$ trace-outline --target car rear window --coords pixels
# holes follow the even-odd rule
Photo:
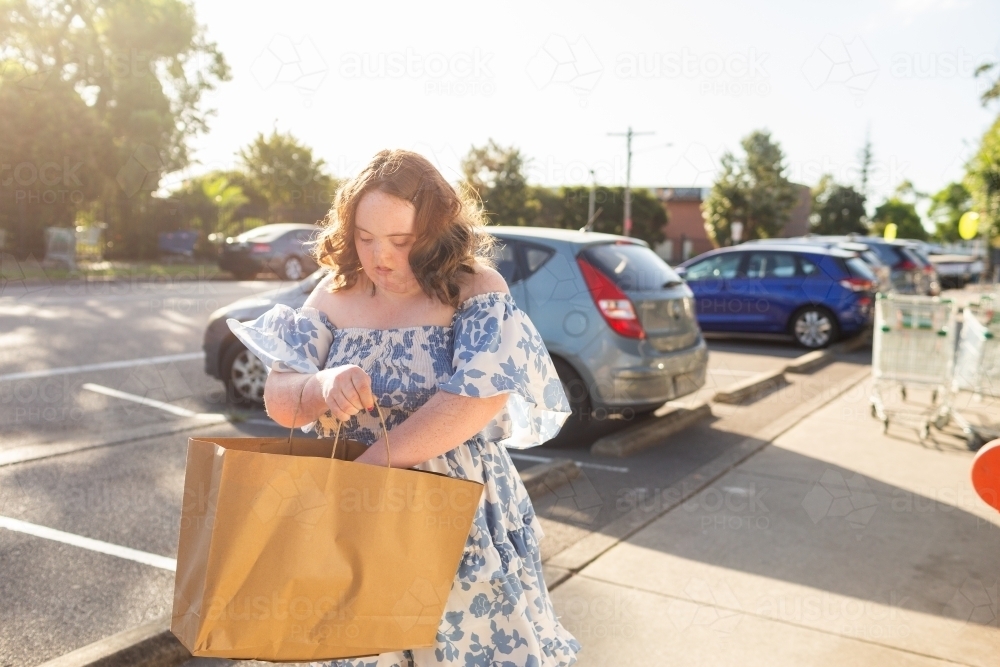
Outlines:
[[[868,244],[870,249],[877,254],[877,255],[882,262],[887,265],[892,266],[900,262],[901,257],[892,246],[886,244],[876,243]]]
[[[678,284],[682,282],[677,273],[648,247],[626,242],[589,246],[581,254],[584,258],[612,279],[622,291],[653,291],[661,289],[666,285],[674,283]]]
[[[844,260],[850,274],[854,277],[866,279],[867,280],[876,281],[876,276],[871,270],[869,266],[864,260],[859,257],[851,257]]]

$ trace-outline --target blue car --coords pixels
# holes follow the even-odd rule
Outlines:
[[[702,331],[765,334],[789,334],[801,345],[813,349],[825,347],[842,336],[854,335],[871,324],[877,280],[867,263],[854,252],[811,245],[795,246],[785,243],[756,243],[714,250],[684,262],[677,270],[694,293],[697,320]]]

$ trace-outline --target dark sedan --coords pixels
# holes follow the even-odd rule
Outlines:
[[[277,223],[260,226],[234,237],[227,238],[220,249],[218,264],[221,269],[230,272],[242,280],[254,279],[261,272],[271,271],[284,280],[299,281],[319,267],[309,253],[309,246],[320,230],[315,224]]]

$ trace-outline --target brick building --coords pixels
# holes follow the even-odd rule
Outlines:
[[[711,250],[714,246],[705,229],[701,206],[710,188],[686,187],[654,187],[649,189],[662,203],[667,211],[668,223],[665,229],[666,240],[655,248],[656,252],[670,264],[677,264],[689,258]],[[779,236],[786,237],[801,236],[809,232],[809,216],[811,209],[811,195],[809,186],[798,185],[800,195],[797,203],[791,212],[789,219]]]

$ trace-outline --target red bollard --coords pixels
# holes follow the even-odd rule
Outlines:
[[[973,487],[982,500],[995,509],[1000,510],[1000,438],[988,443],[981,448],[974,459],[971,476]]]

